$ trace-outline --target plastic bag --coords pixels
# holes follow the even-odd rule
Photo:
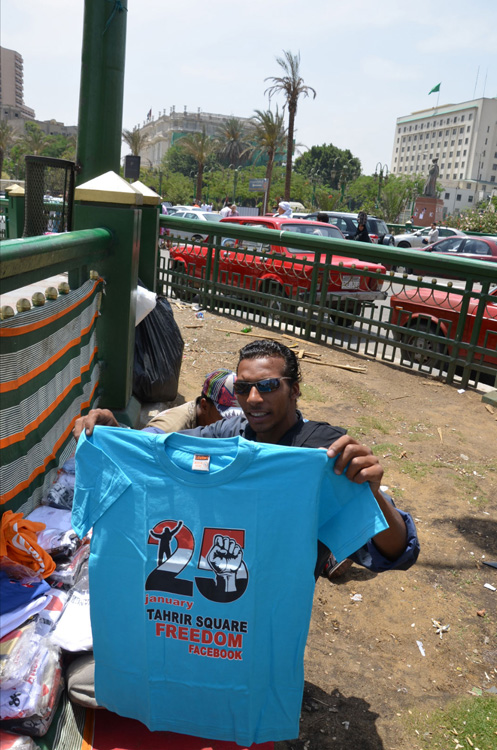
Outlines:
[[[79,577],[83,563],[88,559],[90,550],[88,544],[84,544],[79,548],[70,561],[62,563],[58,563],[55,570],[50,577],[49,581],[53,586],[59,583],[69,587],[73,587]]]
[[[175,321],[170,304],[164,297],[158,296],[156,306],[135,329],[135,340],[133,386],[133,392],[140,402],[161,402],[174,400],[178,392],[178,387],[184,344],[178,325]]]
[[[47,648],[40,648],[37,658],[36,674],[30,673],[30,683],[23,683],[14,691],[0,691],[2,708],[6,705],[6,710],[2,712],[10,715],[3,724],[6,728],[36,737],[43,736],[48,730],[53,719],[64,685],[62,674],[62,666],[60,650],[51,646]]]
[[[57,481],[50,488],[42,500],[42,504],[55,508],[68,510],[72,509],[74,494],[74,486],[70,487],[65,482]]]
[[[31,737],[23,736],[2,730],[0,730],[0,746],[1,750],[39,750],[39,746],[34,741]]]
[[[136,292],[136,301],[135,324],[136,327],[155,307],[157,299],[155,293],[138,284]]]
[[[39,545],[56,561],[61,558],[69,558],[73,556],[77,549],[81,546],[82,542],[73,530],[63,531],[59,529],[46,529],[43,531],[39,532],[37,536]]]
[[[86,563],[82,570],[81,575],[76,584],[70,593],[70,597],[62,615],[50,637],[51,642],[69,652],[91,651],[93,647],[93,641],[90,616],[90,600],[88,567]]]

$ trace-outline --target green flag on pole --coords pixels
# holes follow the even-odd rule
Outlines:
[[[440,90],[441,83],[439,83],[430,90],[429,94],[437,92],[441,91]]]

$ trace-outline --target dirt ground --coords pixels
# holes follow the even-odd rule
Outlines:
[[[457,388],[394,367],[332,349],[302,343],[302,348],[322,354],[322,362],[366,366],[365,374],[302,362],[302,396],[298,404],[305,416],[340,425],[375,451],[385,468],[384,482],[398,506],[410,512],[417,522],[422,550],[417,564],[407,572],[372,573],[355,565],[334,584],[322,578],[317,583],[305,661],[306,682],[299,739],[278,744],[278,750],[421,750],[427,745],[419,718],[459,696],[497,690],[497,592],[483,586],[486,582],[497,588],[497,569],[482,565],[483,560],[497,562],[497,409],[487,408],[477,391],[458,393]],[[242,331],[240,322],[206,313],[200,321],[190,307],[179,308],[173,303],[174,314],[186,341],[177,404],[196,396],[206,373],[218,367],[236,368],[238,350],[252,338],[218,330]],[[253,327],[250,336],[271,335],[267,330]],[[433,620],[451,628],[438,635]],[[285,571],[282,565],[281,584],[285,585]],[[361,594],[362,601],[352,601],[354,594]]]

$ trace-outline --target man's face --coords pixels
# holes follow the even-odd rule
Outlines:
[[[250,425],[260,442],[275,443],[294,425],[297,419],[296,410],[296,403],[299,393],[298,383],[290,384],[289,380],[281,380],[279,389],[268,393],[260,393],[254,385],[248,394],[237,394],[238,401]],[[258,359],[244,359],[239,363],[237,373],[237,380],[254,382],[268,378],[284,378],[285,361],[279,357],[266,357]]]

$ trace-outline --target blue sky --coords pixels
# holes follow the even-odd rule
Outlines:
[[[308,147],[328,143],[351,150],[361,160],[365,173],[372,173],[377,163],[390,165],[396,117],[436,105],[437,94],[427,95],[431,88],[441,81],[440,105],[482,97],[497,97],[497,2],[493,0],[421,0],[408,4],[393,0],[301,1],[236,3],[190,0],[190,4],[160,0],[128,0],[127,45],[123,127],[130,128],[143,122],[151,108],[154,116],[174,105],[177,112],[186,109],[250,117],[255,109],[268,108],[265,77],[280,73],[275,58],[287,49],[301,54],[301,72],[306,83],[317,90],[317,99],[301,99],[298,110],[296,140]],[[77,124],[84,0],[1,0],[0,44],[24,55],[24,102],[35,110],[37,119],[56,119],[67,124]]]

